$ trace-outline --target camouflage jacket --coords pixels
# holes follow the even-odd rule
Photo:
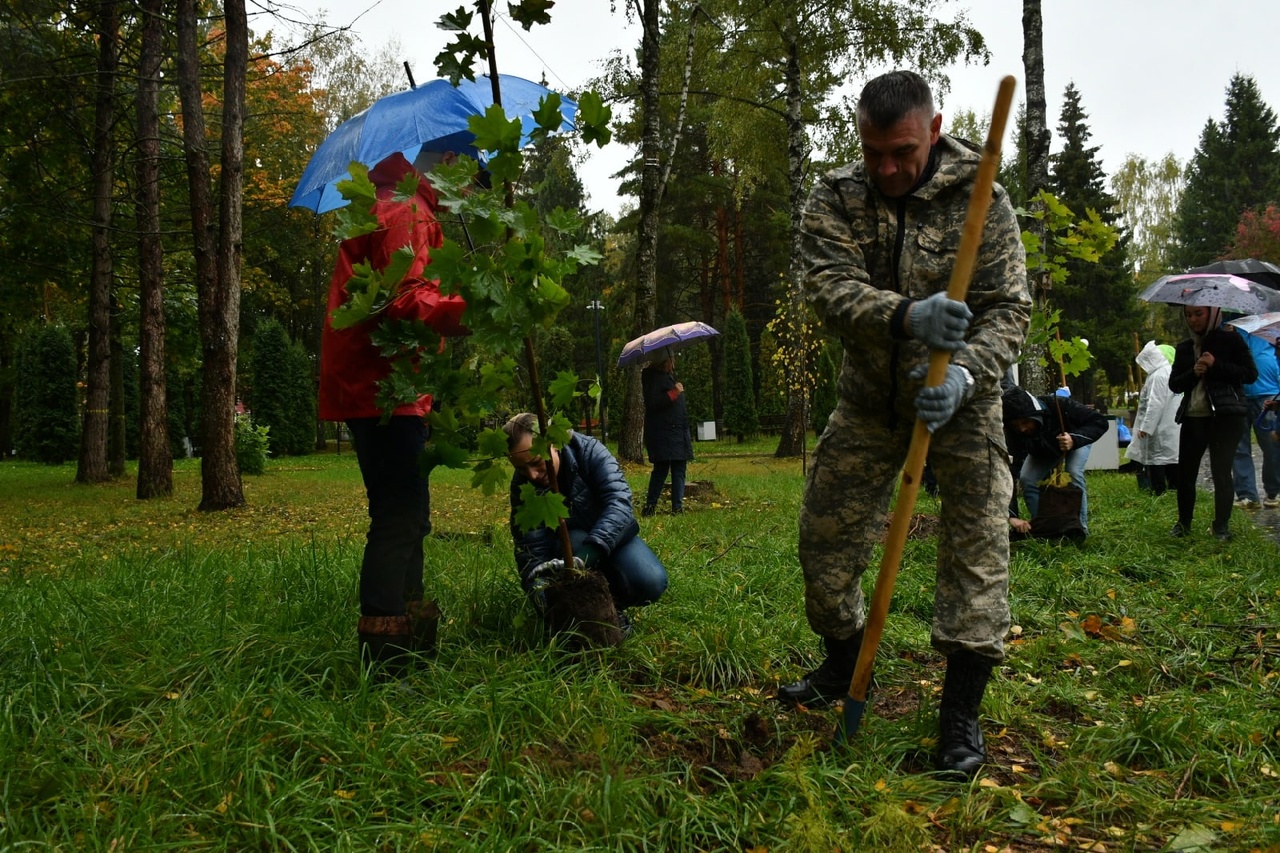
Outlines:
[[[935,168],[928,180],[909,195],[895,200],[884,196],[870,184],[862,160],[832,171],[819,179],[808,200],[802,222],[801,247],[805,294],[824,325],[843,340],[846,357],[838,388],[842,397],[859,405],[887,410],[891,423],[899,416],[914,420],[914,398],[923,381],[908,379],[908,371],[929,359],[925,345],[906,336],[902,325],[907,303],[947,289],[980,156],[960,141],[943,134],[934,148]],[[966,367],[976,381],[976,394],[999,394],[999,381],[1018,356],[1028,330],[1031,304],[1019,228],[1004,189],[996,184],[966,300],[974,315],[965,348],[954,354],[951,362]]]

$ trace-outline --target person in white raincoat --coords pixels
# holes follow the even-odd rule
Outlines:
[[[1143,465],[1152,492],[1157,496],[1172,488],[1176,488],[1180,426],[1174,419],[1183,395],[1169,390],[1168,381],[1174,350],[1170,345],[1156,345],[1154,341],[1149,341],[1134,359],[1147,375],[1141,391],[1132,431],[1134,436],[1127,450],[1127,458]]]

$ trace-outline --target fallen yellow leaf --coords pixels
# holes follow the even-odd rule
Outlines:
[[[1221,822],[1220,827],[1224,832],[1235,832],[1244,826],[1242,821],[1226,820]]]
[[[343,789],[336,789],[333,794],[340,799],[349,800],[353,800],[356,796],[355,792]]]

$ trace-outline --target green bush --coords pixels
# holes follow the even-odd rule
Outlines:
[[[298,343],[290,341],[283,326],[274,319],[262,322],[254,336],[251,363],[251,392],[249,398],[256,422],[270,429],[270,452],[271,456],[304,455],[312,451],[315,441],[316,407],[310,361],[304,349]]]
[[[242,474],[259,475],[265,473],[269,444],[270,427],[265,425],[255,425],[251,416],[245,414],[236,416],[235,434],[237,463]]]
[[[77,457],[79,436],[79,420],[77,400],[77,365],[73,343],[69,332],[62,326],[43,324],[27,337],[17,356],[14,422],[14,439],[17,452],[20,456],[46,464],[60,464]]]

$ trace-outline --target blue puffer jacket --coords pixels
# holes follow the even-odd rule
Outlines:
[[[629,541],[639,533],[639,526],[634,515],[631,489],[617,461],[605,446],[596,439],[574,432],[566,446],[558,448],[559,466],[557,481],[569,511],[568,529],[588,531],[585,541],[601,551],[605,560],[620,545]],[[512,479],[510,490],[511,510],[510,522],[517,568],[526,591],[530,588],[532,570],[542,563],[562,556],[556,531],[545,526],[522,532],[515,522],[515,510],[521,505],[520,492],[522,486],[531,481],[519,472]]]

